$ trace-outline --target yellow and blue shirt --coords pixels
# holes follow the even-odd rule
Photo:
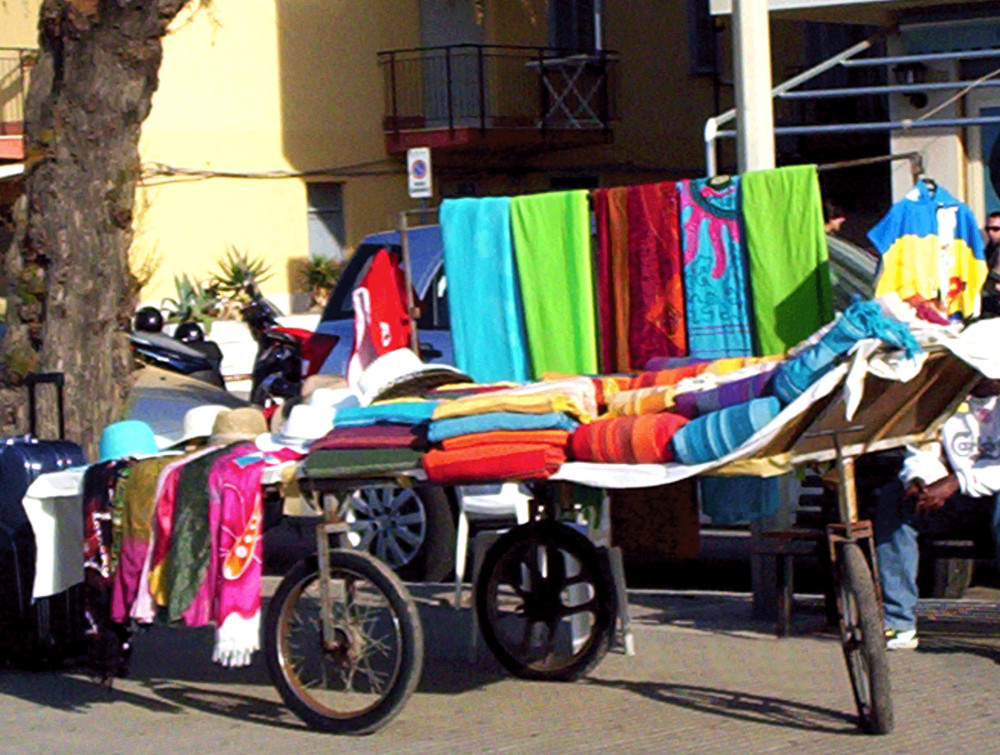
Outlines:
[[[882,272],[875,289],[875,297],[896,291],[903,300],[917,294],[927,300],[940,300],[946,304],[949,316],[958,313],[967,318],[979,313],[980,294],[987,272],[983,241],[971,209],[940,186],[933,189],[924,181],[918,181],[914,188],[903,197],[867,235],[882,257]]]

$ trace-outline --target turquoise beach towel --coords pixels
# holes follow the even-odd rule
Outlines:
[[[510,197],[444,200],[439,208],[444,248],[444,263],[448,284],[449,311],[455,365],[478,382],[509,380],[523,382],[529,379],[527,347],[520,291],[515,266],[510,224]]]

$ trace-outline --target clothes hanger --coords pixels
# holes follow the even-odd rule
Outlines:
[[[926,174],[922,174],[918,177],[918,181],[924,183],[929,190],[932,196],[936,192],[937,186],[936,181],[932,178]]]
[[[727,174],[717,175],[710,178],[709,177],[708,184],[714,187],[724,186],[731,182],[731,176]]]

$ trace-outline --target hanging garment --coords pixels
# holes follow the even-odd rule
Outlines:
[[[526,381],[529,377],[527,343],[520,290],[515,265],[510,223],[510,197],[445,200],[440,205],[440,220],[444,249],[444,266],[448,284],[449,314],[455,364],[479,383],[503,380]]]
[[[748,172],[743,175],[740,184],[745,245],[748,254],[758,354],[763,355],[779,354],[803,340],[833,318],[832,300],[818,176],[814,164]]]
[[[153,512],[155,507],[157,482],[163,469],[177,459],[171,455],[137,460],[126,470],[122,470],[122,477],[116,489],[115,508],[119,524],[114,528],[119,556],[112,583],[111,617],[115,622],[126,622],[140,587],[140,577],[152,537]]]
[[[511,219],[518,276],[523,298],[524,316],[533,376],[548,371],[575,374],[591,374],[597,372],[597,351],[590,241],[590,222],[586,191],[546,193],[512,198]]]
[[[713,178],[678,182],[684,267],[685,312],[689,355],[704,359],[753,355],[748,282],[739,226],[738,207],[738,178],[732,177],[719,184]]]
[[[600,333],[600,367],[602,372],[627,372],[632,370],[629,347],[629,332],[630,322],[627,187],[597,189],[591,193],[597,236],[597,253],[596,264],[598,320]]]
[[[411,326],[408,310],[405,276],[398,259],[382,248],[375,255],[367,272],[352,293],[355,330],[354,344],[347,368],[347,378],[350,386],[355,389],[365,368],[378,357],[391,351],[409,346]]]
[[[629,187],[627,195],[629,263],[630,316],[629,336],[631,363],[642,369],[651,357],[668,356],[682,356],[688,353],[686,333],[682,260],[679,233],[679,205],[676,187],[673,181]]]
[[[868,236],[882,257],[882,271],[875,289],[876,297],[895,291],[905,300],[914,295],[941,302],[948,315],[959,313],[965,319],[977,315],[979,310],[979,295],[987,275],[984,244],[971,209],[939,185],[933,189],[924,181],[920,181],[869,231]]]

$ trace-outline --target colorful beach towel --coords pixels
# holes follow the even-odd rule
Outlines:
[[[567,191],[516,197],[511,200],[511,219],[516,261],[524,308],[524,316],[533,377],[549,371],[573,374],[597,373],[597,345],[590,243],[590,224],[587,191]]]
[[[597,282],[597,307],[600,336],[600,367],[603,372],[626,372],[632,370],[629,346],[629,331],[630,323],[627,188],[620,187],[608,189],[597,189],[590,194],[595,218],[597,241],[596,274]]]
[[[428,425],[428,440],[434,444],[448,438],[475,433],[482,433],[500,430],[510,431],[533,430],[548,430],[555,429],[573,431],[578,426],[578,422],[562,412],[554,412],[542,414],[526,414],[501,411],[475,415],[435,420]]]
[[[703,179],[678,182],[684,268],[685,314],[689,352],[691,356],[706,359],[752,355],[751,312],[745,256],[741,243],[738,207],[738,177],[721,180]]]
[[[979,313],[979,294],[987,274],[983,240],[971,208],[953,197],[944,187],[936,184],[933,190],[925,181],[919,181],[868,234],[882,258],[882,271],[874,293],[877,297],[896,291],[903,300],[917,294],[925,300],[942,300],[948,314],[959,313],[966,318]]]
[[[748,172],[741,179],[742,218],[748,255],[758,353],[764,355],[779,354],[803,340],[833,318],[833,308],[818,176],[814,164]]]
[[[508,480],[545,479],[559,469],[566,459],[566,451],[562,448],[547,444],[502,444],[476,447],[451,451],[441,450],[431,450],[423,457],[423,465],[429,481],[436,483],[449,483]]]
[[[674,459],[670,441],[677,431],[687,423],[687,418],[668,412],[600,420],[577,428],[571,437],[571,451],[574,458],[581,461],[612,463],[662,463]]]
[[[629,343],[632,364],[642,366],[653,356],[682,356],[688,353],[686,333],[682,261],[679,231],[679,203],[675,185],[672,181],[629,187],[627,195],[629,263],[630,319]]]
[[[444,249],[444,265],[448,283],[449,315],[456,366],[479,382],[506,380],[524,381],[529,378],[527,344],[519,283],[515,266],[510,221],[510,197],[490,197],[478,199],[469,198],[445,200],[440,205],[440,219]]]

